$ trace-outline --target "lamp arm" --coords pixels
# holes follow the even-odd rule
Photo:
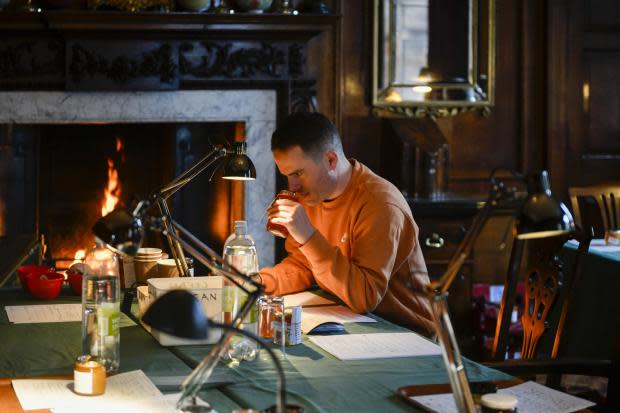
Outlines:
[[[262,284],[251,277],[242,273],[236,268],[227,263],[214,251],[209,246],[202,242],[177,222],[173,221],[173,227],[183,236],[179,237],[175,232],[171,234],[182,246],[186,250],[203,264],[216,273],[221,273],[238,287],[248,294],[252,294],[258,291],[262,295],[264,288]],[[181,237],[184,237],[190,240],[196,247],[187,242]],[[209,257],[209,259],[205,259],[205,255]],[[248,289],[249,285],[253,290]],[[219,265],[214,265],[214,262]]]
[[[257,343],[261,347],[267,351],[275,366],[278,376],[278,378],[276,412],[280,413],[284,413],[286,404],[285,375],[281,364],[273,350],[268,346],[256,335],[247,331],[224,324],[209,321],[211,327],[219,328],[227,332],[231,332],[233,334],[239,334]]]
[[[158,196],[167,199],[192,180],[219,159],[227,155],[226,149],[220,146],[215,146],[213,149],[197,162],[183,172],[162,188],[155,192],[155,196]]]

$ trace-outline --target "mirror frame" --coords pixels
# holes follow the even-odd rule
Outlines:
[[[487,2],[489,13],[488,22],[484,22],[488,27],[488,57],[487,92],[486,99],[477,101],[453,100],[432,101],[414,100],[404,100],[400,102],[388,101],[379,97],[382,92],[391,86],[389,85],[384,89],[379,90],[380,62],[381,56],[379,56],[381,36],[380,31],[380,8],[385,1],[389,1],[393,6],[393,0],[373,0],[373,23],[372,34],[373,38],[372,77],[372,105],[374,115],[382,117],[414,117],[418,118],[428,116],[432,118],[451,116],[467,111],[478,110],[485,116],[489,115],[494,104],[495,82],[496,21],[495,10],[495,0],[472,0],[474,9],[472,14],[477,17],[472,20],[471,26],[472,32],[476,34],[475,38],[478,39],[478,10],[480,2]],[[486,45],[480,44],[476,39],[476,43],[472,49],[472,73],[468,74],[468,82],[463,84],[463,88],[480,88],[473,78],[473,75],[477,76],[478,69],[477,58],[478,50]],[[390,37],[393,37],[392,28],[390,28]],[[395,62],[388,62],[389,66]]]

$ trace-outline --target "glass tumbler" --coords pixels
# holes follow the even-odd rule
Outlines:
[[[285,318],[284,313],[284,300],[282,297],[272,296],[264,296],[259,298],[258,303],[258,331],[259,337],[270,339],[275,343],[281,344],[282,349],[284,353]],[[282,336],[278,339],[274,336],[276,331]]]
[[[288,231],[284,225],[268,221],[266,228],[269,232],[276,236],[284,238],[288,237]],[[297,201],[296,193],[291,191],[285,190],[281,190],[276,196],[274,200],[271,205],[278,199],[287,199]]]

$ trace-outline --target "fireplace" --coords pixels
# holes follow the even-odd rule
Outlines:
[[[198,91],[152,92],[0,92],[0,123],[4,125],[4,141],[11,149],[21,163],[23,187],[15,193],[15,176],[0,181],[0,236],[29,229],[28,219],[34,219],[33,232],[45,234],[52,258],[59,260],[70,259],[78,246],[88,247],[92,240],[89,227],[100,215],[104,189],[108,188],[109,178],[117,173],[120,181],[120,203],[130,203],[133,197],[147,194],[170,180],[208,150],[209,142],[223,144],[244,138],[248,144],[248,153],[255,163],[258,180],[245,183],[230,183],[215,179],[209,184],[209,170],[177,194],[171,204],[174,216],[200,238],[216,249],[220,248],[231,227],[231,220],[245,218],[256,241],[261,265],[272,265],[275,259],[275,241],[264,229],[264,211],[276,190],[276,174],[269,147],[269,140],[276,121],[275,91],[266,90],[235,90],[217,91],[202,90]],[[9,223],[23,222],[22,228],[9,228]],[[28,156],[29,151],[39,156]],[[67,266],[63,260],[58,266]]]

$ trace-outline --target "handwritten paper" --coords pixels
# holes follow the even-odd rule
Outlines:
[[[81,321],[82,317],[81,312],[81,304],[54,304],[50,305],[35,305],[13,306],[6,306],[5,308],[9,321],[16,324],[29,323],[41,323],[58,322]]]
[[[532,381],[530,381],[511,387],[498,390],[499,393],[505,393],[514,395],[518,401],[517,408],[519,413],[568,413],[582,410],[594,405],[594,403],[547,387]],[[445,394],[440,394],[410,397],[417,403],[421,404],[428,409],[432,411],[444,413],[458,413],[452,392]]]
[[[335,304],[333,301],[308,291],[305,291],[300,293],[283,295],[285,307],[292,307],[301,305],[303,307],[309,306],[324,305],[331,305]]]
[[[306,334],[318,326],[325,323],[338,323],[340,324],[356,322],[376,322],[375,319],[359,314],[357,314],[345,307],[336,305],[338,306],[328,306],[305,308],[303,310],[301,327],[302,333]]]
[[[423,406],[428,410],[432,412],[451,413],[459,413],[452,393],[445,394],[437,394],[409,397],[417,403]],[[518,412],[521,413],[520,407]]]
[[[375,333],[373,334],[354,334],[331,336],[313,336],[309,339],[323,349],[343,361],[355,360],[410,357],[432,355],[440,355],[440,347],[416,333]]]
[[[140,369],[129,372],[115,375],[107,378],[105,394],[97,396],[84,396],[73,393],[73,380],[52,380],[28,379],[12,380],[13,387],[23,409],[27,410],[68,407],[78,407],[83,411],[91,411],[96,408],[104,407],[111,411],[118,411],[117,407],[123,406],[136,401],[158,398],[163,395]]]
[[[518,401],[518,409],[519,413],[533,413],[537,412],[556,413],[568,413],[584,409],[595,405],[595,403],[552,389],[532,381],[530,381],[508,388],[499,390],[498,392],[511,394],[517,397]]]

